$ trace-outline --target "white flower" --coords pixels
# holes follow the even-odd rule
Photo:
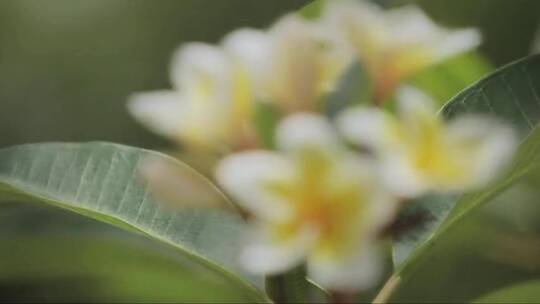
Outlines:
[[[216,173],[216,179],[237,202],[254,216],[254,229],[252,239],[240,258],[245,266],[255,272],[268,274],[285,271],[306,260],[309,274],[317,282],[328,288],[338,290],[352,290],[368,287],[377,279],[380,269],[376,244],[377,233],[394,217],[396,206],[394,199],[381,188],[370,163],[341,146],[332,126],[322,117],[314,114],[295,114],[285,119],[277,129],[278,152],[257,150],[230,155],[219,164]]]
[[[268,31],[249,29],[239,29],[227,35],[219,46],[202,43],[189,43],[181,47],[173,57],[171,68],[171,78],[174,89],[134,94],[129,104],[129,109],[134,117],[159,134],[194,146],[217,149],[255,146],[256,137],[252,123],[254,102],[273,102],[284,111],[316,110],[323,95],[333,88],[333,84],[353,58],[353,53],[341,45],[335,34],[315,23],[292,14],[279,19]]]
[[[454,55],[464,52],[479,45],[481,38],[479,32],[473,29],[455,30],[444,29],[435,24],[424,14],[422,10],[412,5],[391,9],[386,11],[374,4],[364,1],[337,0],[329,1],[324,9],[321,22],[341,33],[343,38],[356,52],[360,61],[367,66],[375,83],[375,97],[381,99],[392,93],[400,82],[425,67]]]
[[[315,110],[324,95],[333,89],[336,82],[354,58],[354,53],[340,41],[336,39],[338,35],[330,28],[322,26],[318,23],[306,20],[298,15],[290,14],[279,19],[268,31],[272,38],[270,65],[268,80],[268,95],[267,99],[280,105],[288,111],[298,111]]]
[[[171,68],[171,78],[174,90],[167,90],[135,94],[130,100],[129,109],[134,116],[157,133],[179,141],[201,147],[209,147],[213,148],[223,146],[248,145],[253,139],[253,132],[251,124],[253,104],[256,98],[255,92],[261,81],[255,76],[264,74],[264,63],[267,56],[263,54],[268,47],[267,35],[262,32],[249,29],[242,29],[232,33],[224,39],[221,47],[200,43],[190,43],[181,47],[173,57]]]
[[[416,196],[429,191],[464,191],[473,190],[484,185],[494,178],[510,159],[516,146],[516,138],[512,129],[504,124],[489,117],[469,114],[447,122],[437,115],[434,107],[428,97],[410,87],[405,87],[397,91],[398,109],[397,118],[378,108],[369,108],[359,107],[347,110],[338,117],[339,128],[347,139],[354,143],[372,149],[380,159],[383,178],[388,187],[398,195],[406,197]]]

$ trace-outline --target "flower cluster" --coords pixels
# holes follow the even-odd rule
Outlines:
[[[174,56],[171,73],[173,90],[135,94],[128,105],[132,114],[153,130],[199,151],[211,151],[222,157],[215,170],[215,179],[237,204],[252,215],[253,234],[241,257],[242,263],[252,271],[267,274],[279,273],[305,262],[311,278],[329,289],[349,291],[368,287],[375,282],[380,272],[378,245],[382,230],[395,219],[402,201],[431,192],[456,192],[469,191],[485,185],[500,171],[511,156],[515,146],[513,130],[490,117],[466,116],[447,122],[438,116],[429,98],[416,89],[402,85],[405,79],[419,70],[452,55],[474,47],[480,42],[479,34],[473,30],[450,31],[436,26],[416,7],[409,6],[386,11],[366,1],[327,1],[319,18],[308,20],[296,14],[285,15],[267,30],[239,29],[226,36],[219,45],[192,43],[182,46]],[[335,89],[337,81],[355,61],[366,67],[374,84],[372,105],[349,107],[331,119],[319,113],[326,94]],[[255,124],[255,109],[263,103],[278,109],[281,120],[275,129],[275,150],[265,149]],[[388,112],[376,105],[391,95],[397,96],[397,112]]]

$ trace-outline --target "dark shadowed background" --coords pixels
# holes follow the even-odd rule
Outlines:
[[[135,124],[125,110],[125,101],[130,92],[168,87],[168,58],[175,48],[183,42],[193,40],[214,42],[234,28],[245,26],[263,27],[268,25],[278,16],[287,11],[298,9],[310,0],[162,0],[158,1],[142,0],[2,0],[0,4],[0,146],[43,141],[76,141],[103,140],[148,147],[160,147],[167,143]],[[485,34],[485,43],[481,50],[498,66],[528,54],[540,14],[540,1],[532,0],[418,0],[437,21],[454,26],[480,26]],[[384,4],[408,2],[386,0]]]

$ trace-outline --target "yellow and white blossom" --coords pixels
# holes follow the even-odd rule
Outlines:
[[[353,48],[359,59],[369,70],[375,85],[375,98],[381,100],[392,94],[397,85],[408,77],[425,67],[440,61],[453,55],[464,52],[479,45],[481,38],[479,32],[473,29],[453,30],[444,29],[432,22],[418,7],[411,5],[385,10],[374,4],[367,1],[335,0],[328,1],[324,10],[321,21],[325,27],[335,28],[334,32],[339,32],[344,40]]]
[[[256,98],[255,92],[258,85],[257,75],[262,75],[266,58],[263,53],[268,47],[267,37],[263,32],[249,29],[240,29],[225,37],[221,47],[203,43],[189,43],[181,47],[172,58],[171,70],[172,90],[167,90],[135,94],[129,104],[129,109],[134,116],[151,129],[158,133],[183,143],[199,147],[219,149],[225,146],[239,146],[252,144],[254,136],[251,124],[253,103]]]
[[[255,272],[269,274],[285,271],[306,260],[309,274],[315,281],[328,288],[336,290],[353,290],[370,286],[377,278],[380,271],[376,242],[377,234],[395,216],[396,202],[380,185],[372,164],[341,145],[331,125],[321,116],[303,113],[290,116],[279,125],[277,132],[278,152],[255,150],[230,155],[219,163],[216,173],[217,180],[238,203],[253,215],[254,230],[252,239],[241,256],[241,260],[246,267]]]
[[[295,14],[290,14],[281,18],[268,30],[243,29],[237,30],[226,36],[219,47],[203,43],[189,43],[181,47],[173,57],[171,72],[173,90],[168,90],[137,94],[132,97],[129,108],[133,115],[157,133],[194,146],[210,147],[223,146],[244,147],[252,145],[255,138],[252,124],[253,106],[255,102],[272,102],[286,112],[316,110],[322,96],[332,89],[336,81],[353,59],[353,53],[341,44],[334,33],[314,22],[306,20]]]
[[[318,22],[307,20],[296,14],[289,14],[279,19],[268,31],[271,37],[270,66],[267,81],[267,99],[279,105],[287,111],[312,111],[316,109],[323,96],[334,88],[336,82],[348,66],[353,62],[354,54],[341,40],[337,39],[338,35],[330,28],[321,26]]]
[[[386,185],[396,194],[405,197],[415,196],[431,191],[443,191],[447,192],[472,190],[484,185],[494,178],[510,159],[516,146],[516,138],[512,128],[494,119],[480,115],[467,114],[447,122],[438,116],[431,100],[425,95],[413,88],[404,87],[397,91],[398,103],[397,118],[379,108],[359,107],[347,110],[338,117],[338,125],[345,137],[352,142],[371,149],[379,158],[381,174]]]

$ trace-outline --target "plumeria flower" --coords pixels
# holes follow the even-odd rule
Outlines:
[[[269,30],[272,41],[269,61],[271,64],[269,77],[267,79],[267,99],[278,104],[287,111],[310,111],[317,109],[318,103],[324,95],[333,89],[338,79],[349,65],[353,62],[354,54],[341,40],[336,39],[338,35],[330,28],[324,27],[319,23],[307,20],[296,14],[289,14],[278,20]]]
[[[435,24],[424,14],[422,10],[413,5],[396,8],[385,11],[375,4],[366,1],[337,0],[328,2],[321,17],[326,26],[335,28],[334,32],[339,32],[355,51],[359,59],[369,70],[375,83],[375,98],[380,101],[392,94],[399,83],[428,65],[436,63],[453,55],[464,52],[479,45],[481,38],[479,32],[473,29],[455,30],[444,29]]]
[[[130,100],[129,109],[134,116],[151,129],[160,134],[195,147],[218,149],[229,146],[235,147],[253,144],[254,134],[251,124],[253,104],[256,99],[255,92],[259,83],[257,76],[264,74],[259,69],[264,69],[265,53],[268,48],[268,37],[262,32],[250,29],[240,29],[225,37],[221,47],[202,43],[189,43],[180,48],[173,57],[171,70],[172,90],[167,90],[135,94]]]
[[[380,273],[380,264],[377,253],[376,238],[381,229],[394,217],[396,206],[394,199],[381,187],[371,164],[357,154],[346,149],[340,143],[331,125],[323,117],[313,114],[298,113],[287,117],[277,128],[278,152],[260,150],[248,151],[228,156],[217,166],[216,179],[240,205],[253,215],[254,232],[250,242],[241,255],[241,261],[248,269],[257,273],[271,274],[285,271],[306,260],[309,276],[320,284],[332,290],[353,290],[369,286],[374,283]]]
[[[467,114],[447,122],[437,114],[433,104],[427,96],[410,87],[404,87],[397,91],[398,103],[397,118],[379,108],[359,107],[346,110],[338,119],[338,125],[345,137],[352,142],[372,150],[379,158],[383,178],[388,187],[399,196],[412,197],[431,191],[458,192],[473,190],[484,185],[493,179],[509,161],[516,147],[516,137],[512,128],[492,118],[479,115]]]

